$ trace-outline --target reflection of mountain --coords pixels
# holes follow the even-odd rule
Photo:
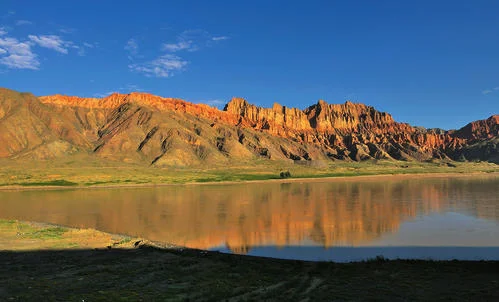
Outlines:
[[[433,212],[456,211],[494,220],[499,220],[499,199],[497,188],[499,177],[482,177],[468,178],[380,178],[376,180],[340,180],[325,182],[281,183],[203,186],[176,186],[156,188],[26,192],[0,192],[0,217],[14,218],[48,222],[66,225],[95,228],[109,232],[143,236],[151,240],[166,241],[186,246],[205,249],[226,244],[232,251],[244,253],[254,246],[276,245],[280,246],[308,244],[312,243],[326,247],[338,245],[363,245],[387,233],[397,231],[401,223],[416,216]]]

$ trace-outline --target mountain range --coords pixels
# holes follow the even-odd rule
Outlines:
[[[84,154],[92,157],[161,166],[192,166],[216,163],[220,164],[257,159],[288,160],[298,163],[309,164],[339,160],[354,161],[377,160],[428,161],[441,159],[446,160],[478,160],[499,163],[499,114],[483,120],[474,121],[457,130],[427,129],[395,121],[390,114],[378,111],[373,107],[358,103],[329,104],[321,100],[303,110],[274,104],[272,108],[262,108],[251,104],[242,98],[232,98],[222,110],[203,104],[195,104],[174,98],[166,98],[146,93],[112,94],[103,98],[84,98],[72,96],[56,95],[37,97],[30,93],[22,93],[0,87],[0,158],[32,160],[48,160],[75,154]]]

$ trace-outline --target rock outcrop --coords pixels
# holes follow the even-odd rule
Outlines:
[[[322,100],[303,110],[274,104],[272,108],[263,108],[252,105],[242,98],[234,98],[221,110],[202,104],[195,104],[173,98],[165,98],[146,93],[114,94],[104,98],[84,98],[58,95],[39,97],[6,89],[0,89],[0,157],[18,158],[23,157],[37,159],[63,156],[68,153],[82,153],[111,159],[160,165],[200,165],[213,162],[222,163],[234,160],[248,160],[259,158],[313,162],[332,160],[352,160],[359,161],[373,159],[414,160],[446,159],[463,160],[498,160],[499,114],[485,120],[473,122],[458,130],[426,129],[395,121],[391,115],[366,105],[349,102],[342,104],[329,104]]]
[[[241,124],[248,125],[252,128],[265,131],[274,135],[290,138],[303,144],[311,144],[320,145],[328,157],[335,159],[351,159],[355,160],[376,159],[390,159],[407,160],[411,159],[424,160],[435,158],[445,158],[454,153],[465,144],[468,138],[456,135],[452,135],[452,131],[429,130],[413,127],[405,123],[397,123],[390,114],[377,111],[373,107],[362,104],[355,104],[348,101],[343,104],[328,104],[322,100],[304,110],[289,108],[276,104],[271,108],[259,108],[240,98],[234,98],[226,106],[224,110],[230,113],[241,116]],[[490,125],[487,129],[492,129]]]
[[[499,115],[494,115],[485,120],[473,121],[452,134],[456,137],[462,138],[471,141],[490,139],[499,137]]]

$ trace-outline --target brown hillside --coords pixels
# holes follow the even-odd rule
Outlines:
[[[499,119],[497,115],[483,121],[476,121],[456,131],[427,130],[394,121],[390,114],[378,111],[370,106],[348,102],[341,104],[328,104],[322,100],[304,110],[274,104],[273,108],[263,108],[252,105],[242,98],[233,98],[222,111],[203,104],[195,104],[172,98],[165,98],[145,93],[113,94],[104,98],[84,98],[56,95],[37,98],[30,94],[20,93],[6,89],[0,89],[0,157],[24,157],[36,159],[58,157],[70,153],[82,153],[111,159],[160,165],[198,165],[264,158],[275,160],[291,160],[309,163],[331,160],[365,160],[369,159],[428,160],[435,158],[468,159],[496,159]],[[493,143],[481,146],[487,140]],[[472,145],[474,152],[469,151]]]

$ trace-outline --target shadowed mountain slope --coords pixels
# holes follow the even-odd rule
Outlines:
[[[0,89],[0,157],[42,159],[52,158],[77,153],[123,161],[169,166],[182,166],[201,165],[213,163],[222,164],[234,161],[250,161],[257,158],[264,158],[272,160],[292,160],[307,163],[321,162],[329,160],[352,160],[359,161],[373,159],[413,160],[450,159],[459,160],[474,159],[498,161],[499,116],[495,115],[486,120],[473,122],[458,130],[444,131],[437,129],[425,129],[394,121],[390,114],[378,111],[370,106],[348,102],[341,104],[328,104],[322,100],[304,110],[274,104],[273,108],[263,108],[252,105],[242,98],[233,98],[222,111],[203,104],[194,104],[178,99],[160,97],[145,93],[113,94],[104,98],[83,98],[58,95],[39,97],[6,89]]]

